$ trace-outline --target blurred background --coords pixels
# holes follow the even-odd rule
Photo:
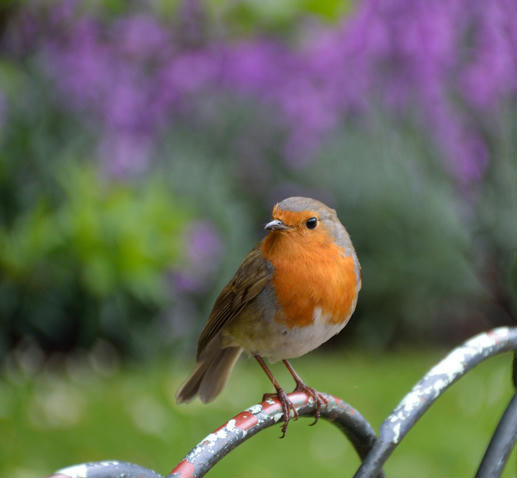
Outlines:
[[[450,348],[475,333],[502,325],[515,325],[517,314],[517,106],[517,15],[512,1],[334,0],[158,0],[6,1],[0,7],[0,422],[5,431],[0,442],[0,473],[12,477],[40,477],[70,463],[109,458],[125,459],[167,473],[196,442],[230,416],[257,401],[270,387],[257,366],[242,359],[222,397],[212,405],[176,406],[172,397],[193,363],[196,339],[217,295],[246,254],[261,237],[274,203],[290,195],[314,196],[335,208],[351,235],[363,268],[363,287],[355,315],[345,331],[309,357],[297,361],[299,371],[314,387],[342,396],[363,413],[375,429],[419,377]],[[399,476],[465,475],[474,471],[510,392],[510,357],[487,364],[443,398],[442,414],[421,421],[386,469]],[[303,423],[292,425],[285,441],[276,442],[277,429],[264,432],[218,466],[210,476],[273,476],[351,473],[358,463],[349,445],[328,424],[307,430]],[[284,457],[308,446],[310,459],[296,463]],[[268,447],[271,461],[258,462],[256,449]],[[442,440],[445,432],[461,450]],[[516,459],[506,472],[515,474]]]

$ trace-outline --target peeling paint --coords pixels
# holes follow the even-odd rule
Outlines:
[[[56,474],[61,474],[67,476],[71,478],[86,478],[87,476],[87,471],[88,469],[86,464],[78,464],[80,465],[75,465],[65,468],[58,470]]]
[[[201,478],[207,472],[224,456],[232,449],[247,439],[255,433],[282,420],[283,416],[281,404],[278,399],[269,398],[263,402],[252,406],[237,415],[207,436],[184,458],[194,466],[195,472],[190,478]],[[331,421],[339,426],[342,430],[346,429],[350,432],[349,436],[353,436],[355,441],[354,446],[359,446],[364,456],[364,450],[368,450],[375,440],[375,433],[371,427],[358,412],[345,402],[330,395],[323,394],[328,402],[321,410],[321,417]],[[300,416],[309,416],[314,414],[316,405],[314,399],[304,392],[288,393],[288,398],[293,404]],[[172,474],[167,478],[179,478],[178,474]],[[177,472],[177,468],[173,472]]]
[[[280,401],[269,399],[262,403],[262,409],[263,413],[268,414],[270,414],[272,409],[278,410],[277,409],[281,410],[281,405]]]
[[[81,478],[94,477],[101,478],[105,477],[114,478],[164,478],[152,470],[130,463],[119,461],[111,461],[92,462],[75,465],[59,470],[48,478]]]
[[[246,431],[254,426],[258,423],[258,418],[254,415],[249,412],[245,411],[235,417],[235,426],[241,429]]]
[[[412,389],[403,399],[381,426],[381,435],[393,443],[398,444],[402,438],[413,424],[448,387],[483,359],[498,352],[497,347],[507,344],[506,349],[512,349],[509,337],[513,330],[513,337],[515,341],[515,329],[502,327],[473,337],[449,353],[445,358],[432,368]]]
[[[262,404],[257,404],[252,406],[245,410],[255,415],[261,412],[262,410]]]
[[[195,478],[195,469],[194,465],[185,459],[184,459],[174,468],[168,476],[171,478]]]
[[[400,431],[401,423],[399,422],[393,426],[393,429],[394,441],[397,443],[399,439],[400,435]]]

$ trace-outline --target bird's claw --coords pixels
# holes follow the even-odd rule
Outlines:
[[[292,409],[294,419],[297,420],[299,416],[295,406],[289,399],[287,395],[283,389],[279,389],[276,393],[267,393],[263,395],[262,402],[272,398],[277,399],[280,401],[282,407],[283,417],[284,422],[281,429],[282,433],[280,438],[284,438],[286,434],[287,427],[291,418],[291,411]]]
[[[309,425],[311,426],[315,425],[318,421],[320,416],[321,408],[329,403],[327,398],[323,394],[319,392],[315,389],[307,385],[302,382],[298,382],[294,392],[301,392],[307,394],[314,399],[316,406],[314,417],[314,421]]]

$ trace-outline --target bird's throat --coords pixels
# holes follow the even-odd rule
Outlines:
[[[312,324],[315,309],[319,307],[329,323],[334,324],[347,320],[353,311],[357,297],[357,279],[353,257],[345,255],[343,249],[322,235],[302,235],[294,233],[281,233],[279,234],[269,234],[262,243],[261,248],[264,258],[270,262],[274,270],[272,284],[280,309],[278,320],[286,323],[289,328],[296,326],[303,327]]]

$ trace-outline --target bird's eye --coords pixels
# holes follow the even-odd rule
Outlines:
[[[306,226],[308,229],[312,229],[316,228],[317,224],[318,221],[316,217],[310,217],[306,222]]]

